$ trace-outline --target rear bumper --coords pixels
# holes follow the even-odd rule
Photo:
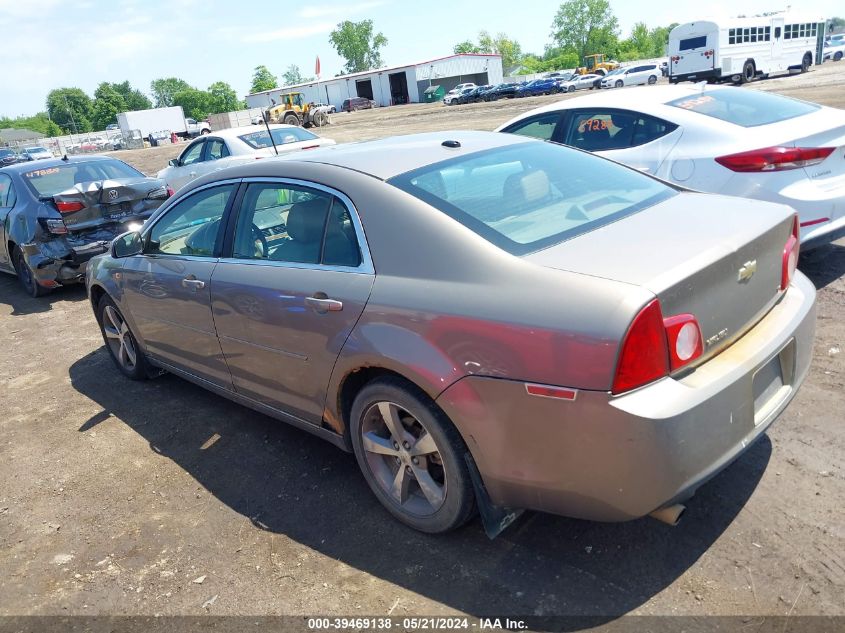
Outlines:
[[[713,69],[703,70],[692,73],[674,74],[669,75],[670,82],[699,81],[713,79],[722,79],[721,68],[715,68]]]
[[[667,378],[617,398],[605,392],[579,391],[574,402],[527,395],[523,382],[474,376],[459,380],[436,400],[459,429],[471,451],[493,503],[594,520],[619,521],[633,519],[692,496],[697,488],[732,462],[766,430],[789,403],[806,376],[811,359],[815,325],[815,288],[800,272],[784,297],[759,323],[729,348],[683,378]],[[782,377],[780,386],[772,371]]]

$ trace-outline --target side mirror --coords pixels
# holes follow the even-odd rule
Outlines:
[[[174,158],[169,160],[168,165],[172,167],[178,167],[179,165],[179,160],[176,158]]]
[[[111,245],[111,255],[115,258],[123,258],[135,255],[140,255],[143,251],[143,245],[140,233],[136,231],[130,231],[120,235],[114,239]]]

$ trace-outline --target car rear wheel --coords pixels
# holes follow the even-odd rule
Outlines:
[[[32,271],[27,263],[21,250],[18,246],[15,246],[12,253],[12,259],[16,274],[20,283],[23,288],[31,297],[36,298],[44,295],[50,291],[38,284]]]
[[[112,359],[118,368],[124,375],[133,380],[143,380],[148,378],[149,363],[137,343],[122,314],[109,296],[105,295],[99,301],[97,312],[97,318],[105,344]]]
[[[471,517],[475,508],[475,497],[464,456],[468,451],[457,431],[443,413],[420,392],[398,379],[379,379],[367,385],[357,396],[352,407],[350,431],[356,459],[370,488],[385,508],[398,520],[415,529],[429,533],[442,533],[459,527]]]
[[[839,61],[842,59],[843,55],[843,53],[842,52],[838,52],[834,54],[833,59],[833,60],[838,62]]]

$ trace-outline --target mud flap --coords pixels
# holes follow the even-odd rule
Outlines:
[[[482,480],[476,464],[471,454],[467,451],[465,458],[475,492],[478,508],[486,534],[490,540],[495,538],[523,514],[524,509],[516,509],[499,506],[492,503]]]

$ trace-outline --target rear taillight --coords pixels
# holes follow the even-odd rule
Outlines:
[[[780,171],[800,168],[814,165],[820,163],[832,153],[835,148],[804,148],[782,147],[770,147],[719,157],[715,159],[717,163],[735,172],[759,172]]]
[[[671,371],[678,369],[700,356],[703,351],[703,342],[699,325],[695,317],[689,313],[663,319],[667,337]]]
[[[61,213],[69,213],[79,211],[83,209],[84,205],[80,202],[76,202],[56,201],[55,203],[57,210]]]
[[[670,373],[683,367],[701,356],[703,352],[703,339],[697,319],[691,314],[684,314],[663,318],[659,301],[655,299],[642,309],[633,321],[624,338],[611,393],[617,394],[637,388],[664,377]]]
[[[668,374],[669,367],[667,341],[660,304],[656,298],[642,309],[633,321],[624,338],[611,392],[615,394],[630,390],[658,379]]]
[[[787,289],[794,275],[797,265],[800,250],[799,229],[798,217],[796,215],[793,220],[793,225],[791,234],[784,247],[782,257],[782,272],[780,290],[783,291]]]

